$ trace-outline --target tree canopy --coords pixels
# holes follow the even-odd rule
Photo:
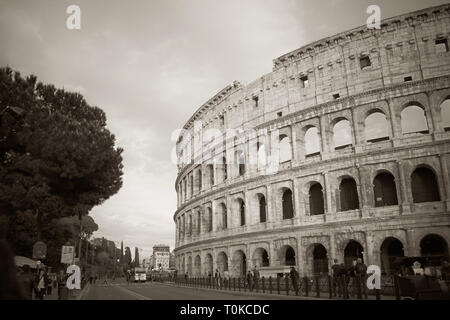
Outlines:
[[[98,107],[89,105],[81,94],[58,89],[54,85],[37,82],[37,78],[32,75],[25,78],[9,68],[0,68],[0,224],[3,220],[5,228],[0,231],[0,237],[17,238],[15,232],[19,229],[31,241],[49,238],[44,232],[51,232],[44,225],[53,224],[61,227],[61,218],[86,216],[93,207],[99,205],[119,191],[122,185],[122,149],[115,146],[115,136],[107,129],[105,113]],[[87,223],[93,230],[97,228],[93,220]]]

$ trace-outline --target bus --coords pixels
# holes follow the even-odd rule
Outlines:
[[[145,282],[147,279],[146,273],[146,269],[145,268],[137,267],[133,269],[134,278],[134,282]]]

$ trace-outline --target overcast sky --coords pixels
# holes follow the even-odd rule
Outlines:
[[[176,195],[174,187],[177,171],[170,159],[173,144],[170,140],[171,133],[182,126],[199,106],[227,85],[237,80],[245,84],[271,71],[274,58],[321,38],[365,24],[367,6],[374,3],[381,7],[382,19],[411,11],[445,3],[437,0],[327,0],[220,0],[103,1],[27,0],[0,0],[0,66],[8,65],[26,75],[33,73],[42,81],[82,93],[90,104],[99,106],[106,112],[109,129],[117,136],[117,145],[124,148],[124,184],[119,193],[91,212],[100,229],[95,235],[117,241],[123,240],[125,246],[142,248],[141,259],[150,256],[153,244],[166,243],[173,248],[175,240],[175,226],[172,219],[176,206]],[[81,7],[81,30],[67,30],[66,25],[66,9],[71,3]]]

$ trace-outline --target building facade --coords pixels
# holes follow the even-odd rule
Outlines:
[[[347,263],[360,256],[365,263],[378,265],[387,273],[391,272],[392,259],[401,256],[427,256],[438,259],[448,258],[450,235],[450,179],[449,175],[450,129],[450,5],[442,5],[384,20],[380,29],[369,29],[364,26],[323,39],[275,59],[272,72],[245,86],[236,81],[225,88],[198,109],[184,126],[177,143],[178,173],[175,185],[178,197],[178,205],[174,217],[176,228],[175,264],[179,272],[195,276],[227,270],[235,277],[256,265],[263,270],[284,271],[291,265],[295,265],[301,274],[309,275],[328,271],[334,259]]]
[[[153,260],[152,267],[157,270],[161,270],[166,271],[169,269],[170,265],[170,247],[167,245],[156,245],[154,246],[153,247],[153,254],[152,256]]]

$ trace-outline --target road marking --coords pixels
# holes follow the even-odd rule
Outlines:
[[[140,300],[152,300],[152,299],[135,292],[127,289],[121,286],[118,286],[116,287],[131,295],[139,299]]]

